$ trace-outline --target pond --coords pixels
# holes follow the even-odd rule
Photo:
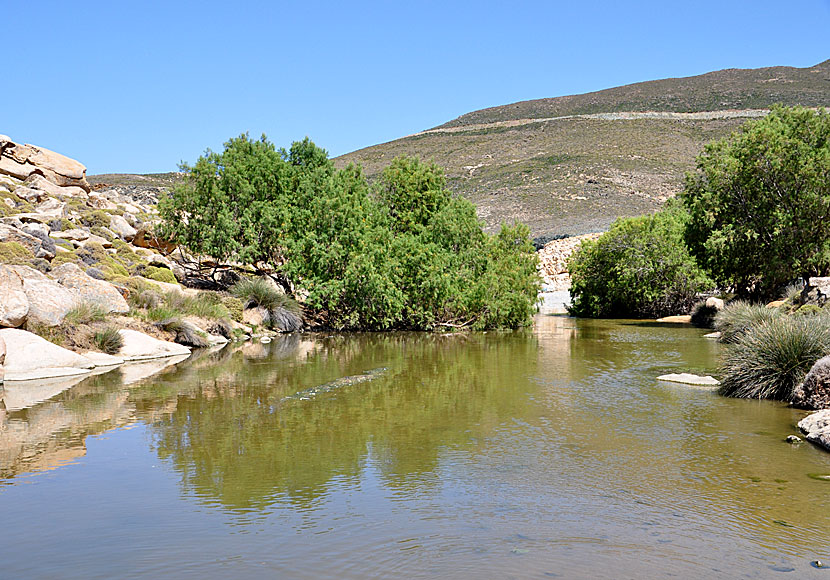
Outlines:
[[[707,389],[656,381],[657,376],[671,372],[715,373],[720,347],[696,328],[629,321],[599,321],[540,315],[530,331],[460,334],[392,333],[284,336],[268,344],[246,344],[194,355],[147,378],[140,364],[92,377],[39,403],[25,402],[9,387],[0,414],[0,505],[6,530],[0,548],[3,578],[367,578],[512,578],[775,577],[830,578],[830,570],[812,567],[812,560],[830,560],[830,480],[830,455],[806,442],[794,446],[783,441],[805,413],[774,402],[723,399]]]

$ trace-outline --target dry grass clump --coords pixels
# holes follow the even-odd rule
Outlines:
[[[103,352],[112,355],[118,352],[123,347],[123,338],[119,333],[117,328],[113,326],[107,326],[95,332],[93,336],[93,341],[96,347]]]
[[[714,330],[721,332],[721,342],[734,343],[751,327],[780,318],[782,314],[778,309],[770,308],[760,305],[753,305],[741,300],[736,300],[726,305],[724,309],[717,313],[714,318]]]

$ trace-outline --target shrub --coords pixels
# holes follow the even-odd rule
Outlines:
[[[723,395],[746,398],[764,398],[784,400],[791,400],[793,391],[815,362],[830,352],[830,317],[819,316],[812,317],[778,316],[754,325],[739,335],[727,350],[722,368],[722,383],[718,391]]]
[[[108,314],[107,310],[98,304],[91,302],[81,302],[68,311],[64,319],[64,324],[76,325],[87,324],[104,320]]]
[[[102,210],[94,210],[84,213],[80,218],[80,222],[85,226],[89,228],[98,227],[109,227],[111,219],[110,215],[106,212]]]
[[[234,296],[220,295],[221,302],[227,309],[231,319],[237,321],[241,321],[244,308],[243,301]]]
[[[167,268],[152,266],[147,266],[143,272],[143,276],[149,279],[161,282],[175,284],[179,284],[172,271]]]
[[[112,326],[108,326],[95,332],[93,336],[93,342],[99,350],[108,354],[115,354],[123,347],[123,339],[116,328]]]
[[[611,229],[595,241],[585,241],[571,256],[568,266],[572,282],[571,292],[572,300],[571,313],[578,316],[601,317],[656,317],[689,311],[698,293],[714,286],[689,253],[682,238],[687,215],[676,204],[669,204],[666,209],[651,216],[619,219],[613,223]]]
[[[16,242],[0,242],[0,263],[9,264],[27,265],[35,258],[34,254],[26,247]]]
[[[721,333],[720,342],[733,343],[753,326],[779,318],[783,315],[778,309],[768,308],[762,305],[752,305],[742,300],[736,300],[726,305],[715,317],[714,328]]]
[[[719,311],[717,307],[707,305],[705,300],[701,300],[694,304],[691,311],[691,322],[694,326],[702,328],[713,328],[715,318]]]
[[[267,326],[290,332],[302,329],[302,321],[301,310],[298,303],[290,297],[280,292],[273,287],[263,278],[243,279],[231,288],[231,292],[242,301],[244,308],[261,307],[268,311]]]

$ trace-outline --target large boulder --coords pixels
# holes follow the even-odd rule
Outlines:
[[[136,237],[137,230],[130,225],[124,217],[123,217],[116,214],[111,216],[109,228],[120,237],[126,241],[131,241]]]
[[[6,343],[5,380],[10,381],[55,377],[86,373],[96,365],[85,357],[54,344],[32,333],[22,330],[9,328],[0,330],[0,338]]]
[[[798,422],[798,427],[805,435],[806,439],[823,447],[830,450],[830,408],[815,412]]]
[[[89,193],[91,188],[85,177],[86,168],[80,163],[65,156],[44,148],[26,144],[18,144],[5,137],[0,144],[0,172],[11,175],[19,179],[27,179],[34,175],[41,175],[49,181],[59,186],[77,186]]]
[[[13,270],[7,266],[0,264],[0,298],[0,327],[18,327],[23,324],[29,311],[29,302],[23,287],[23,279]]]
[[[29,303],[29,309],[27,321],[48,326],[56,326],[60,324],[68,312],[79,303],[79,299],[71,290],[52,280],[40,272],[28,266],[6,266],[23,279],[23,288]]]
[[[137,230],[135,236],[132,240],[132,244],[139,247],[158,250],[164,254],[170,254],[176,249],[176,245],[172,242],[166,241],[156,236],[151,232],[142,227]]]
[[[62,186],[54,184],[39,174],[33,174],[25,181],[26,187],[43,193],[57,197],[75,197],[87,199],[87,192],[79,186]]]
[[[830,408],[830,356],[825,356],[814,364],[806,376],[803,382],[794,390],[792,401],[794,405],[805,408],[812,409],[826,409]]]
[[[129,306],[122,295],[115,286],[106,281],[93,278],[88,275],[77,265],[73,263],[66,263],[52,270],[52,276],[63,286],[72,290],[80,301],[93,303],[103,308],[108,312],[125,313],[129,311]]]
[[[190,349],[185,346],[171,342],[160,340],[140,332],[129,329],[121,329],[119,331],[124,343],[117,355],[127,361],[143,360],[181,355],[190,354]]]

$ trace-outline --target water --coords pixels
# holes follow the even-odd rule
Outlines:
[[[0,505],[5,531],[0,550],[3,578],[474,578],[701,578],[830,577],[830,570],[811,567],[811,560],[830,560],[830,482],[810,476],[830,474],[830,455],[806,442],[793,447],[783,441],[804,413],[773,402],[722,399],[707,389],[657,382],[654,377],[669,372],[715,372],[720,347],[692,328],[621,321],[596,321],[540,316],[533,331],[446,336],[411,333],[297,336],[197,355],[144,379],[153,366],[130,367],[87,379],[70,388],[42,386],[48,400],[34,404],[12,388],[6,390],[0,434]]]

